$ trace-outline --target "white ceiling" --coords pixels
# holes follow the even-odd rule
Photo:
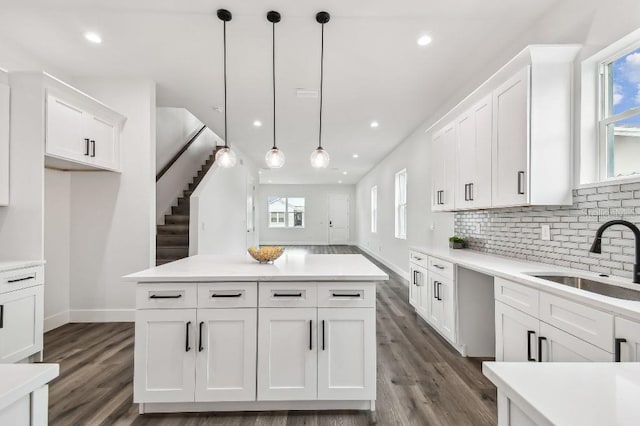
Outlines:
[[[264,168],[264,155],[272,143],[271,78],[271,28],[265,17],[267,10],[278,10],[283,18],[277,26],[278,145],[288,156],[284,169],[263,173],[262,182],[285,183],[355,183],[453,94],[466,79],[560,0],[395,0],[270,0],[221,1],[207,0],[1,0],[0,35],[8,37],[48,63],[74,76],[146,77],[157,82],[158,106],[185,107],[220,135],[224,116],[212,108],[222,105],[222,27],[214,12],[224,6],[235,15],[228,25],[229,57],[229,140]],[[320,29],[314,18],[319,10],[331,12],[331,21],[325,26],[325,104],[323,144],[331,155],[331,169],[319,171],[310,168],[308,156],[317,145],[318,99],[300,99],[295,97],[295,88],[318,89]],[[85,31],[95,31],[103,37],[102,45],[92,45],[82,37]],[[428,47],[417,47],[416,38],[423,34],[430,34],[434,41]],[[259,129],[251,125],[256,118],[264,123]],[[368,125],[373,119],[381,124],[376,130]]]

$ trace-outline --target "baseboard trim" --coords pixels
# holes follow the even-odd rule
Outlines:
[[[70,322],[78,323],[89,322],[135,322],[135,309],[87,309],[85,310],[70,310]]]
[[[394,272],[396,273],[406,280],[410,280],[409,279],[410,272],[404,270],[398,266],[384,258],[376,254],[360,244],[355,244],[358,248],[366,253],[383,264]]]
[[[53,315],[48,316],[44,320],[44,333],[55,329],[70,322],[70,311],[66,310]]]

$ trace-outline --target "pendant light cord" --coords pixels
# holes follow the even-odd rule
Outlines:
[[[322,149],[322,123],[323,101],[323,80],[324,58],[324,22],[321,26],[321,56],[320,79],[320,97],[319,120],[319,148]]]
[[[227,52],[226,29],[226,21],[223,21],[223,52],[224,60],[223,58],[224,70],[224,130],[225,148],[228,148],[227,123]]]
[[[272,24],[272,72],[273,94],[273,149],[277,149],[276,138],[276,91],[275,68],[275,21]]]

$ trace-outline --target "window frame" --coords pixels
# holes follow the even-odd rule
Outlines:
[[[378,186],[374,185],[371,189],[370,194],[370,201],[371,205],[370,207],[371,233],[377,233],[378,217]]]
[[[268,229],[304,229],[306,222],[306,197],[302,196],[267,196],[267,205]],[[302,199],[304,202],[304,211],[302,211],[302,226],[289,225],[289,217],[291,213],[295,224],[295,211],[289,212],[289,200],[294,198]],[[273,212],[269,211],[269,200],[273,198],[282,199],[285,207],[284,212]],[[282,221],[273,222],[271,219],[271,215],[275,213],[278,219],[283,217]],[[276,224],[283,223],[282,227]]]
[[[406,240],[407,238],[407,225],[408,217],[407,211],[408,199],[408,195],[407,191],[408,187],[408,178],[407,169],[405,168],[396,173],[394,182],[395,194],[394,210],[395,214],[395,230],[394,234],[395,238]],[[401,203],[400,196],[400,177],[404,175],[404,203]]]
[[[631,43],[598,61],[597,68],[598,81],[597,94],[597,121],[596,125],[598,161],[597,167],[598,173],[598,182],[607,182],[632,179],[640,179],[640,173],[622,176],[608,176],[609,151],[609,142],[607,134],[607,129],[609,125],[619,121],[638,116],[640,117],[640,106],[632,108],[617,114],[613,114],[611,110],[610,99],[612,88],[609,82],[610,65],[619,59],[640,48],[640,38]]]

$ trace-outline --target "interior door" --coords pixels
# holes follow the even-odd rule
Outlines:
[[[152,309],[152,310],[136,310],[135,337],[134,402],[193,402],[195,389],[195,367],[197,348],[196,334],[196,309]]]
[[[496,347],[496,361],[511,362],[525,362],[529,361],[533,362],[537,361],[537,339],[540,335],[539,330],[539,320],[496,300],[495,309]]]
[[[317,399],[317,314],[317,308],[259,308],[258,343],[258,400],[312,400]]]
[[[349,244],[350,240],[349,229],[349,217],[350,213],[349,208],[350,200],[348,195],[331,195],[329,198],[329,244],[334,245]]]
[[[83,122],[85,119],[85,113],[79,108],[70,103],[51,95],[48,95],[46,105],[46,150],[47,154],[85,163],[91,163],[88,138],[90,138],[83,129]]]
[[[200,402],[211,401],[254,401],[256,397],[256,361],[257,309],[253,308],[240,308],[236,309],[198,309],[197,340],[197,352],[195,400]]]
[[[0,363],[10,363],[22,360],[36,352],[42,348],[43,330],[43,286],[37,286],[7,293],[0,295]]]
[[[376,393],[375,308],[318,308],[318,400],[350,400],[375,399]]]

